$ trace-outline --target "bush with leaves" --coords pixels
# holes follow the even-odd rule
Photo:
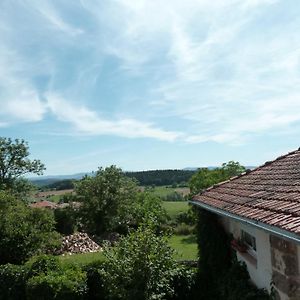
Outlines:
[[[138,300],[163,299],[174,294],[174,286],[172,285],[173,279],[178,270],[176,263],[173,258],[173,251],[168,244],[166,238],[157,235],[148,227],[144,226],[139,228],[138,230],[121,239],[117,247],[106,249],[105,253],[106,259],[104,275],[105,283],[108,287],[110,299],[120,299],[129,300],[134,299]]]
[[[73,265],[62,265],[57,257],[49,255],[40,255],[42,256],[35,257],[27,263],[28,275],[28,279],[26,285],[26,300],[36,300],[40,299],[47,300],[61,299],[68,300],[72,299],[77,300],[85,299],[87,289],[86,280],[86,273],[77,266]]]
[[[48,251],[51,251],[58,247],[60,243],[60,236],[54,229],[55,223],[52,211],[41,209],[33,209],[27,206],[23,201],[15,199],[13,196],[9,195],[4,192],[0,192],[0,264],[11,263],[19,264],[24,262],[31,256]]]
[[[250,280],[250,277],[246,267],[245,263],[238,262],[235,258],[232,264],[224,278],[220,280],[220,288],[219,286],[220,294],[220,299],[233,300],[241,300],[239,299],[248,300],[271,300],[271,298],[268,294],[266,290],[256,288]]]
[[[54,213],[55,223],[56,221],[55,227],[58,232],[62,234],[67,235],[73,234],[76,229],[77,225],[77,211],[71,206],[68,207],[55,209]]]
[[[5,265],[0,265],[0,300],[25,300],[26,298],[25,292],[26,288],[27,273],[27,268],[22,265],[17,265],[7,264]]]
[[[163,225],[167,223],[168,217],[167,213],[165,209],[162,205],[162,200],[158,197],[150,193],[146,192],[139,192],[133,200],[131,204],[128,208],[131,215],[131,219],[130,223],[132,227],[137,228],[139,225],[144,224],[151,223],[152,229],[154,226],[156,231],[160,231]]]

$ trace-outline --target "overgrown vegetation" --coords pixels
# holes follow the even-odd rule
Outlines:
[[[48,210],[32,209],[26,205],[23,201],[17,199],[13,196],[1,191],[0,192],[0,264],[11,263],[19,264],[24,262],[33,255],[53,250],[59,245],[59,234],[54,231],[55,222],[52,212]]]
[[[245,266],[237,261],[235,254],[230,247],[229,238],[224,231],[223,227],[219,223],[218,218],[216,215],[204,210],[199,210],[198,214],[197,233],[197,237],[199,249],[199,266],[197,282],[197,287],[195,293],[199,299],[212,300],[270,300],[271,298],[265,290],[258,289],[250,282],[250,278],[247,270]]]

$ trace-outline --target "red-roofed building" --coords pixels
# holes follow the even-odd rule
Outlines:
[[[44,208],[53,209],[57,208],[57,204],[49,201],[43,200],[38,202],[36,202],[29,205],[33,208]]]
[[[270,282],[274,283],[278,299],[284,300],[291,299],[300,299],[300,149],[280,157],[273,161],[266,163],[262,166],[209,188],[193,197],[192,204],[214,213],[218,215],[227,232],[232,234],[236,241],[240,240],[249,248],[245,251],[235,244],[233,245],[237,252],[238,259],[246,263],[251,278],[258,287],[270,290]]]

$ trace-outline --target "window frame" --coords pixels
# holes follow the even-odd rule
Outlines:
[[[241,229],[241,241],[246,244],[248,248],[247,252],[253,255],[254,256],[256,256],[257,252],[257,250],[256,237],[252,234],[243,229]]]

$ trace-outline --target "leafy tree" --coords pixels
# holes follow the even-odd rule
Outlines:
[[[105,264],[104,278],[109,291],[110,299],[120,299],[129,300],[134,299],[138,300],[161,299],[165,299],[166,296],[174,294],[174,289],[172,285],[173,279],[177,271],[176,263],[173,258],[173,251],[168,244],[166,238],[157,235],[148,227],[141,227],[136,231],[121,239],[117,247],[106,249],[105,254],[107,260]]]
[[[23,140],[16,139],[15,141],[9,138],[0,137],[0,189],[12,189],[16,179],[28,173],[33,173],[41,175],[45,169],[44,164],[41,163],[40,160],[30,160],[29,157],[30,154],[29,151],[28,143]]]
[[[203,168],[199,169],[197,173],[193,175],[189,182],[190,189],[192,195],[194,195],[209,187],[213,185],[227,180],[232,177],[240,174],[245,171],[246,171],[245,167],[241,165],[238,162],[230,161],[227,163],[223,163],[221,168],[218,168],[211,170],[207,168]]]
[[[40,209],[33,209],[29,207],[22,201],[17,199],[12,196],[0,191],[0,264],[10,263],[14,263],[18,264],[23,262],[33,255],[47,251],[50,251],[59,245],[59,234],[54,231],[55,222],[52,211]]]
[[[82,224],[89,233],[99,235],[105,232],[122,228],[127,227],[132,218],[132,212],[129,208],[133,203],[138,192],[138,188],[135,181],[125,176],[122,172],[122,170],[114,166],[103,169],[99,168],[94,177],[88,175],[76,184],[76,192],[82,204],[79,211]]]
[[[132,218],[131,222],[134,227],[138,227],[140,224],[151,222],[152,225],[155,226],[156,230],[162,230],[162,225],[167,222],[168,217],[167,213],[165,209],[162,205],[162,200],[158,197],[150,193],[146,192],[141,192],[136,195],[134,200],[128,208],[128,212],[132,212]]]
[[[224,163],[223,162],[222,167],[221,169],[225,174],[225,176],[227,179],[234,176],[237,176],[246,171],[246,168],[243,166],[238,162],[232,161],[228,161],[230,162]]]

